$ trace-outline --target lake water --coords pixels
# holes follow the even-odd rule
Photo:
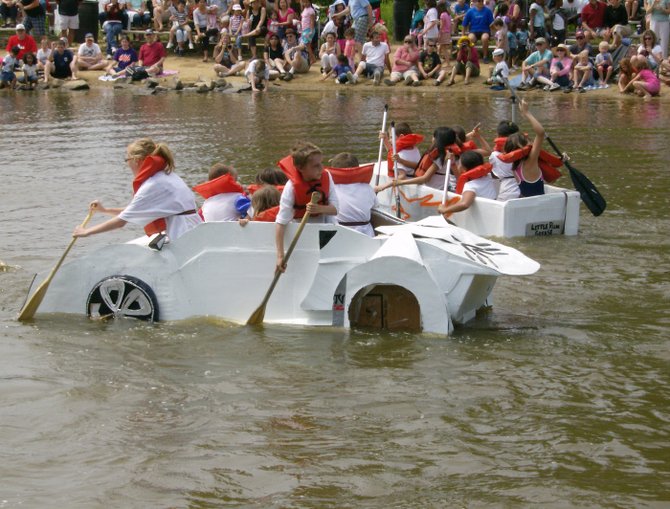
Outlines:
[[[670,245],[668,148],[670,118],[661,104],[627,100],[594,100],[593,96],[530,94],[531,107],[558,145],[571,154],[573,164],[593,180],[609,202],[606,214],[594,219],[583,206],[580,236],[570,238],[516,239],[506,242],[543,264],[536,276],[498,280],[492,312],[457,330],[451,338],[419,334],[294,327],[245,328],[211,320],[156,324],[88,322],[84,317],[41,316],[31,325],[14,321],[34,272],[50,269],[63,251],[92,198],[111,206],[123,206],[130,198],[130,174],[123,161],[127,143],[145,134],[168,143],[177,155],[177,171],[191,186],[206,179],[206,170],[215,160],[234,164],[248,183],[257,170],[278,161],[298,138],[316,142],[328,157],[347,149],[364,161],[376,159],[382,108],[388,102],[391,117],[428,136],[437,125],[482,123],[489,140],[498,121],[509,116],[510,103],[503,95],[461,98],[384,89],[374,96],[363,90],[295,94],[144,96],[106,92],[0,95],[0,128],[4,164],[0,168],[0,259],[11,268],[0,274],[0,508],[181,507],[370,507],[668,507],[670,503]],[[75,258],[107,244],[132,239],[140,230],[127,229],[78,241],[70,256]],[[570,187],[567,176],[558,183]]]

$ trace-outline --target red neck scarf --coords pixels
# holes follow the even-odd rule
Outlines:
[[[142,162],[138,172],[132,182],[133,190],[133,195],[135,195],[144,182],[157,173],[164,170],[168,164],[161,156],[153,155],[148,155]],[[166,229],[166,222],[163,217],[145,225],[144,230],[147,235],[150,236],[156,233],[160,233]]]

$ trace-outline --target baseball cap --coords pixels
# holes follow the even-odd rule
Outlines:
[[[242,8],[239,4],[235,4],[234,6],[233,4],[232,10],[242,10]]]
[[[494,55],[492,56],[500,56],[504,55],[505,51],[501,48],[498,48],[494,50],[492,54]]]
[[[547,42],[545,38],[543,37],[539,37],[535,39],[535,44],[546,44]]]
[[[24,24],[18,23],[20,24],[17,24],[15,28],[18,32],[20,30],[25,30],[25,28]]]
[[[86,33],[85,38],[86,39],[93,39],[94,37],[92,33]]]
[[[151,29],[147,29],[146,31],[145,29],[145,34],[148,35],[153,35],[154,33],[155,32]]]

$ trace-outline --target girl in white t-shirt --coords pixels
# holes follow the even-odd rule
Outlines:
[[[94,212],[100,212],[115,216],[110,219],[93,227],[77,227],[73,233],[73,237],[84,237],[124,227],[129,222],[143,227],[148,236],[165,231],[170,239],[174,240],[202,222],[197,212],[193,193],[180,177],[174,173],[174,158],[167,145],[155,142],[147,137],[131,143],[127,148],[125,161],[133,174],[133,200],[124,208],[105,208],[100,201],[96,200],[89,205]]]
[[[480,177],[471,179],[464,184],[462,191],[457,188],[457,192],[461,191],[461,198],[457,202],[449,204],[440,204],[438,207],[438,212],[448,218],[452,213],[462,211],[468,209],[474,202],[477,197],[495,200],[497,194],[496,189],[491,176],[491,167],[490,163],[484,163],[483,157],[479,152],[473,151],[465,151],[461,156],[454,168],[454,173],[457,178],[466,172],[478,168],[482,168],[489,171]]]

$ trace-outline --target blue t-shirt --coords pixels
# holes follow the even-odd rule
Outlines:
[[[338,76],[342,74],[345,74],[352,71],[350,66],[347,64],[341,65],[343,64],[337,64],[333,69],[335,75]]]
[[[476,33],[490,33],[490,26],[494,19],[493,13],[488,7],[484,7],[480,10],[472,6],[467,12],[463,20],[462,26],[469,26],[469,32]]]
[[[508,42],[508,46],[510,50],[514,50],[517,49],[517,41],[516,34],[513,32],[508,32],[507,35]]]
[[[135,50],[131,47],[127,51],[122,48],[117,49],[113,57],[114,60],[118,62],[118,70],[125,69],[129,65],[134,62],[138,62],[138,56]]]
[[[63,78],[71,76],[71,72],[70,65],[73,60],[73,53],[69,49],[65,49],[62,55],[56,50],[52,52],[52,56],[54,64],[54,70],[53,75],[57,78]]]
[[[353,19],[355,19],[368,14],[367,8],[370,4],[368,0],[350,0],[348,7],[350,8],[350,12]]]

